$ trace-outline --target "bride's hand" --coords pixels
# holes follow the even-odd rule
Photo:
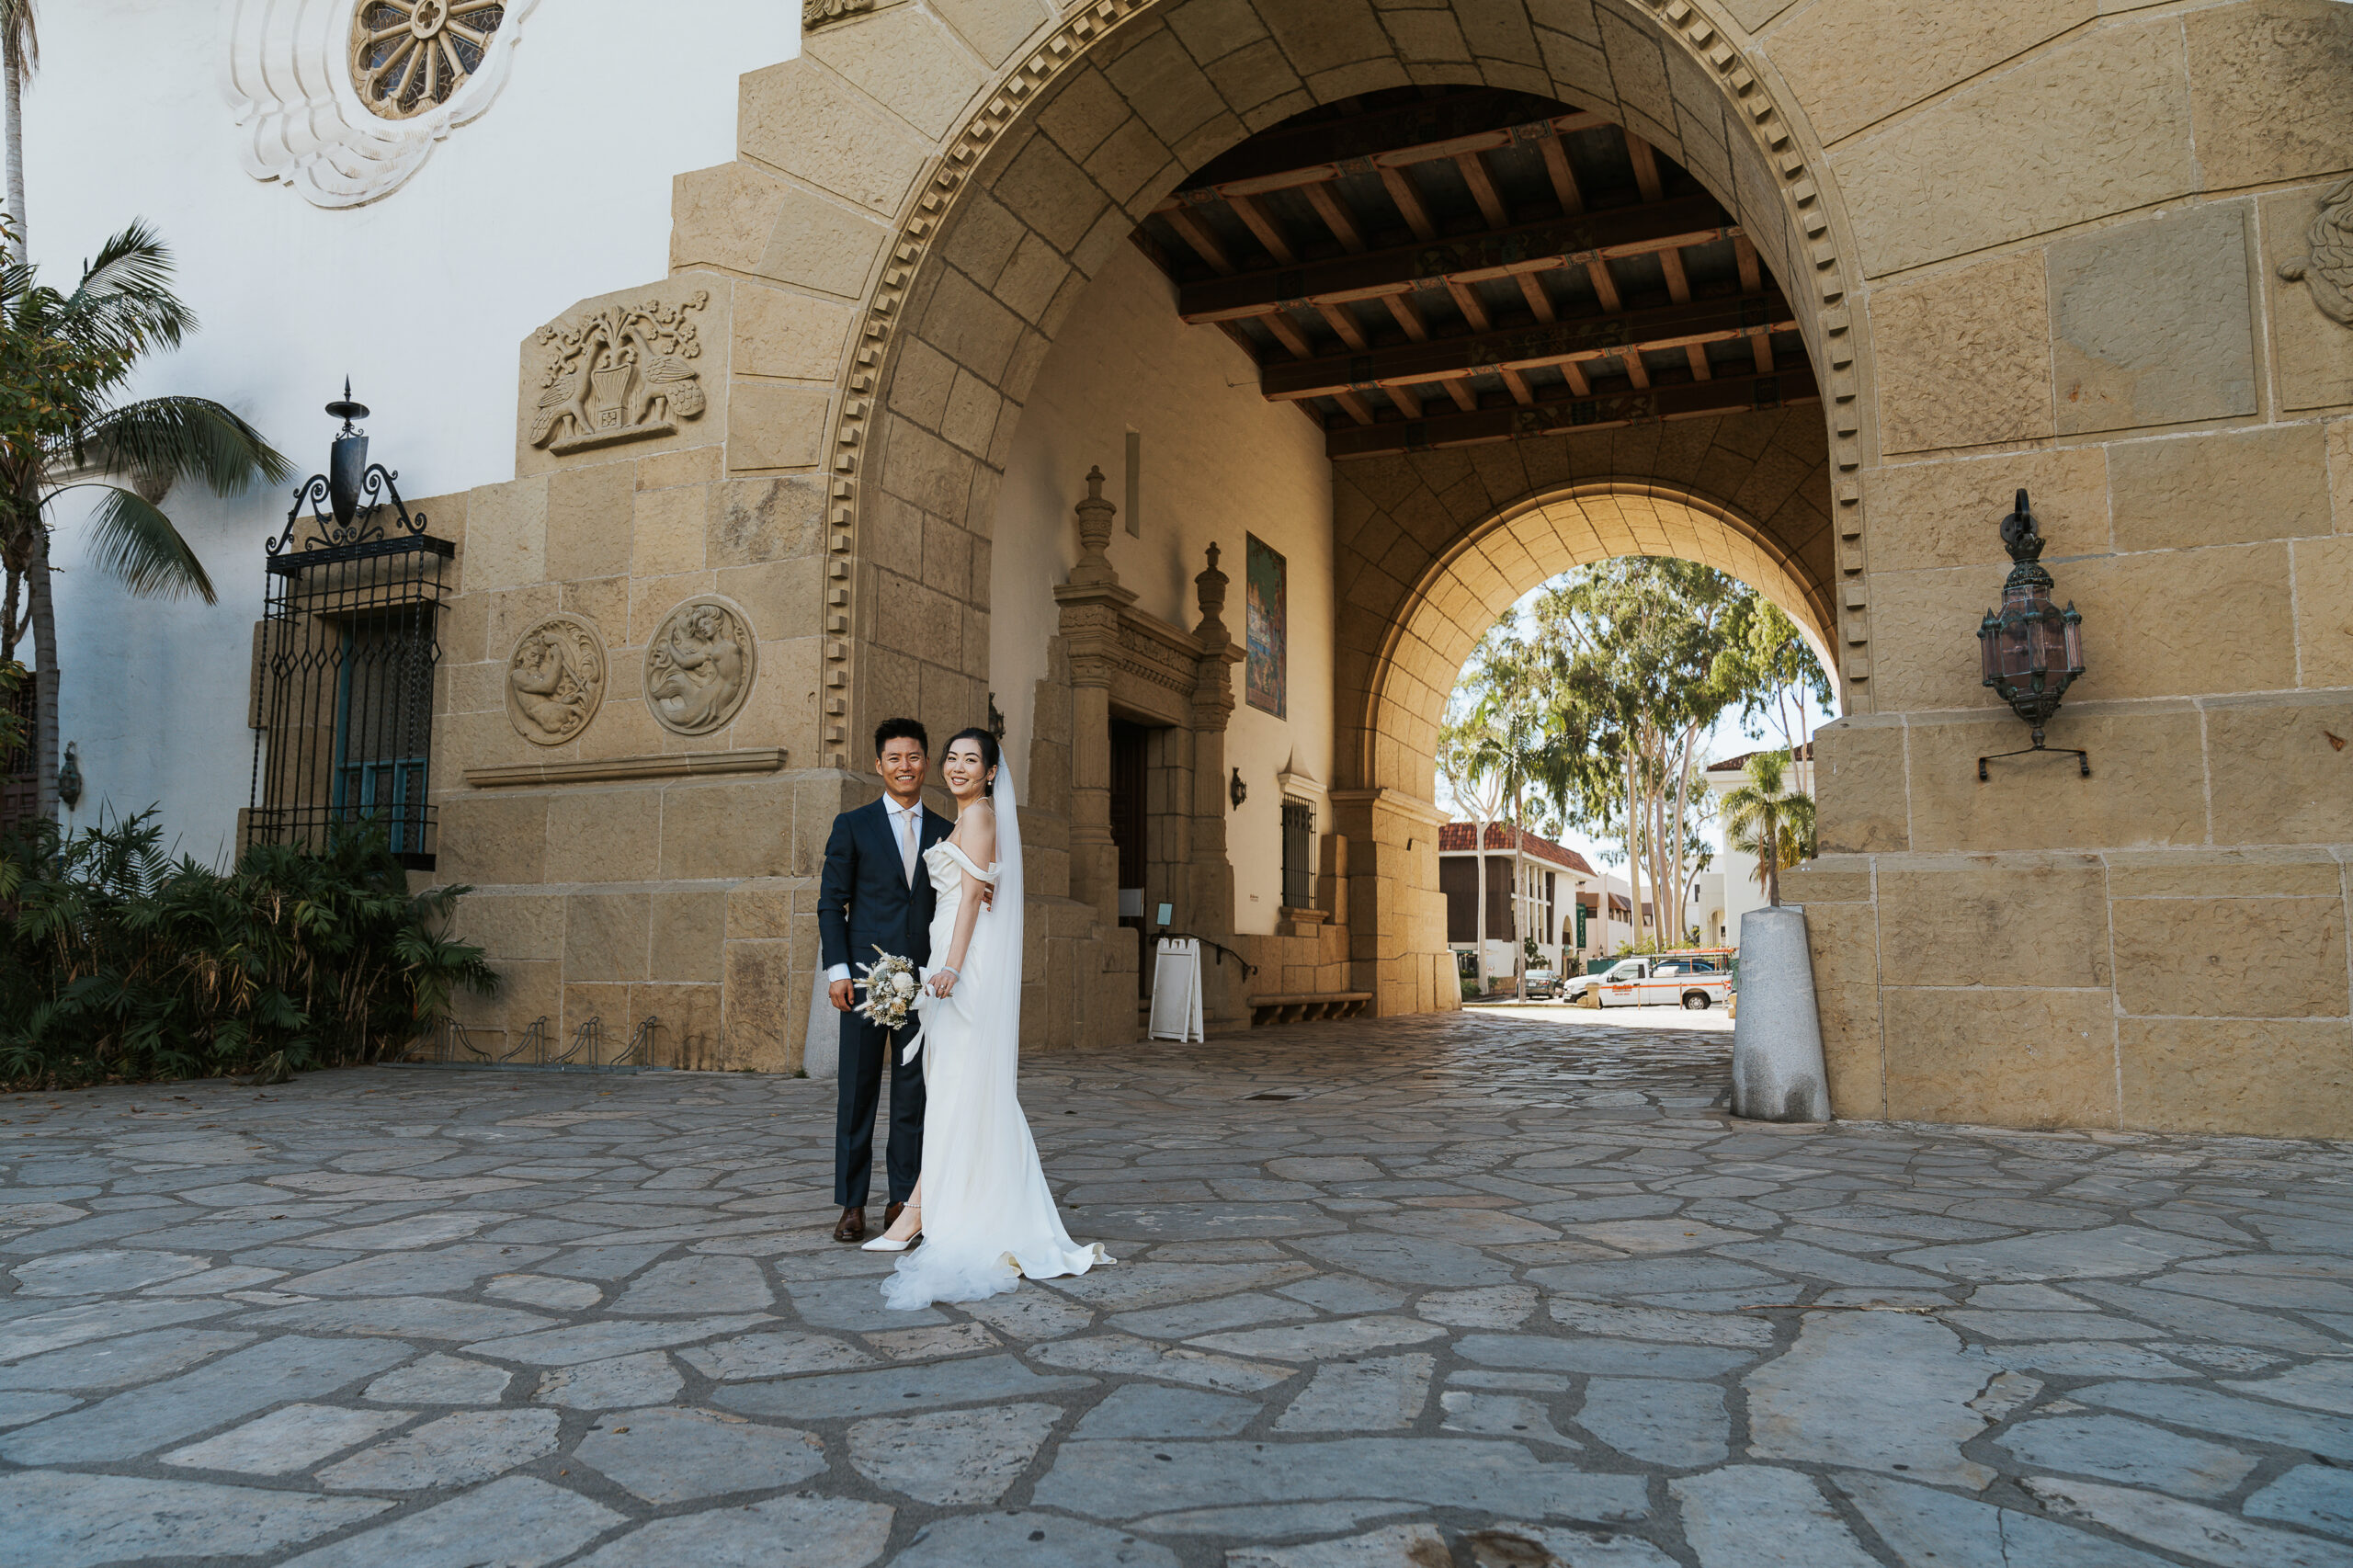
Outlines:
[[[943,967],[933,973],[926,983],[929,991],[937,997],[947,998],[952,994],[958,976],[957,971],[951,968]]]

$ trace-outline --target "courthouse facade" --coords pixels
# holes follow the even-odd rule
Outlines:
[[[1941,6],[1880,0],[809,0],[796,43],[767,6],[443,6],[437,0],[243,0],[215,24],[118,0],[68,39],[159,84],[180,185],[210,203],[121,176],[204,278],[211,329],[175,385],[237,402],[309,468],[347,370],[412,505],[452,550],[430,614],[438,660],[410,811],[422,874],[474,885],[463,919],[510,982],[466,1021],[479,1035],[657,1017],[677,1063],[791,1071],[806,1062],[817,861],[831,816],[873,793],[868,735],[881,717],[999,723],[1026,792],[1033,1049],[1134,1039],[1142,948],[1164,928],[1206,937],[1211,1020],[1448,1009],[1460,995],[1445,926],[1433,754],[1443,703],[1471,644],[1515,597],[1568,566],[1636,551],[1706,562],[1771,597],[1830,658],[1843,716],[1816,735],[1821,858],[1783,881],[1808,911],[1836,1108],[1856,1117],[2342,1135],[2353,1127],[2347,900],[2353,816],[2353,7],[2324,0]],[[267,760],[350,714],[274,710],[258,597],[267,498],[194,513],[225,605],[125,630],[93,585],[69,597],[66,726],[129,737],[165,706],[177,741],[83,747],[118,810],[165,799],[195,846],[270,783],[330,793],[372,757],[292,778]],[[2025,489],[2089,656],[2048,738],[2089,756],[2000,759],[2027,732],[1980,682],[1976,630],[2008,569],[1996,525]],[[32,136],[33,222],[95,222],[88,168]],[[51,40],[51,102],[78,69]],[[216,59],[232,101],[186,69]]]

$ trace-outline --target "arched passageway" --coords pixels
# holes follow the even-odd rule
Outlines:
[[[477,903],[562,1014],[602,985],[676,983],[742,1062],[797,1062],[809,940],[791,903],[834,808],[866,792],[862,735],[892,711],[953,727],[985,710],[1004,468],[1044,368],[1094,279],[1227,155],[1304,115],[1326,131],[1377,95],[1457,86],[1554,102],[1652,156],[1659,204],[1706,199],[1782,290],[1789,340],[1742,370],[1708,347],[1686,381],[1639,344],[1645,375],[1556,397],[1488,352],[1434,377],[1408,323],[1481,337],[1454,285],[1503,310],[1447,226],[1474,210],[1488,237],[1561,221],[1494,167],[1488,193],[1448,151],[1420,195],[1433,232],[1300,250],[1289,197],[1260,208],[1297,256],[1263,265],[1242,208],[1204,231],[1232,273],[1177,234],[1241,303],[1293,318],[1288,375],[1347,421],[1319,426],[1332,466],[1335,749],[1330,820],[1349,844],[1349,968],[1383,1011],[1446,1005],[1415,909],[1431,812],[1409,731],[1446,672],[1447,622],[1500,591],[1527,508],[1586,485],[1666,489],[1732,529],[1711,543],[1831,644],[1845,719],[1823,737],[1824,859],[1806,888],[1838,1105],[1933,1119],[2283,1130],[2353,1114],[2345,949],[2353,667],[2333,636],[2348,507],[2327,459],[2353,402],[2353,358],[2305,260],[2344,175],[2325,129],[2353,113],[2353,11],[2289,0],[2079,14],[2030,6],[1965,45],[1926,12],[1860,51],[1847,7],[1470,0],[1409,12],[1358,0],[1108,0],[1057,13],[1037,0],[912,0],[813,19],[801,58],[745,77],[739,157],[676,181],[670,278],[626,298],[709,299],[702,424],[621,433],[638,446],[520,452],[518,480],[468,497],[466,625],[591,600],[560,565],[618,507],[627,655],[687,593],[737,594],[762,644],[763,688],[696,756],[773,757],[784,779],[676,781],[672,765],[478,795],[464,770],[517,778],[533,759],[483,702],[506,649],[483,642],[449,700],[465,756],[435,770],[450,871],[501,891]],[[2089,780],[1978,784],[1973,758],[2014,744],[2015,721],[1979,687],[1971,631],[2005,570],[1992,527],[2018,486],[2030,487],[2098,655],[2058,723],[2106,761]],[[659,872],[771,900],[679,944],[546,937],[551,904],[640,897],[641,876],[583,860],[580,842],[646,819],[660,823]],[[1123,1036],[1134,998],[1089,990],[1106,905],[1086,862],[1110,844],[1075,812],[1032,842],[1068,865],[1070,893],[1041,926],[1037,1038],[1056,1044]],[[1570,273],[1676,237],[1559,233],[1490,259],[1498,281],[1535,270],[1556,314],[1585,300]],[[1198,733],[1215,734],[1231,627],[1208,612],[1179,634]],[[1411,285],[1395,339],[1336,351],[1309,317]],[[790,835],[722,844],[707,827],[752,798],[790,801]],[[1226,816],[1194,757],[1190,855],[1222,855]],[[2177,960],[2187,931],[2215,951],[2216,984],[2184,979]],[[1040,723],[1040,739],[1068,747],[1073,800],[1108,768]],[[1277,391],[1268,343],[1254,336],[1250,379]],[[1387,179],[1343,153],[1329,183]],[[630,749],[610,723],[582,752]]]

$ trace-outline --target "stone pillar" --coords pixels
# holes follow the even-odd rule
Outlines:
[[[1229,804],[1224,737],[1234,706],[1231,670],[1245,655],[1235,646],[1221,617],[1230,578],[1218,568],[1219,546],[1207,547],[1207,566],[1195,578],[1200,619],[1193,633],[1202,645],[1191,700],[1193,744],[1191,803],[1191,929],[1205,937],[1234,947],[1233,916],[1234,884],[1225,834]],[[1208,1028],[1246,1026],[1250,985],[1233,960],[1204,952],[1204,1012]]]
[[[1109,828],[1109,692],[1118,657],[1120,612],[1135,601],[1136,594],[1122,587],[1106,554],[1117,506],[1102,496],[1104,476],[1098,466],[1087,474],[1088,495],[1075,506],[1083,553],[1068,582],[1053,589],[1061,610],[1061,630],[1070,654],[1073,696],[1070,798],[1071,896],[1096,906],[1105,926],[1117,925],[1117,850]]]

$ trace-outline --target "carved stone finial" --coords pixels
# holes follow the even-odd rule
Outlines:
[[[1207,567],[1196,575],[1197,599],[1202,617],[1194,634],[1206,642],[1216,643],[1228,640],[1229,633],[1222,619],[1222,611],[1226,599],[1229,577],[1218,568],[1220,547],[1212,541],[1206,549]]]
[[[1112,534],[1117,507],[1101,494],[1105,477],[1098,466],[1091,468],[1086,477],[1088,494],[1075,505],[1083,554],[1070,575],[1070,584],[1085,585],[1117,585],[1119,578],[1106,552]]]

